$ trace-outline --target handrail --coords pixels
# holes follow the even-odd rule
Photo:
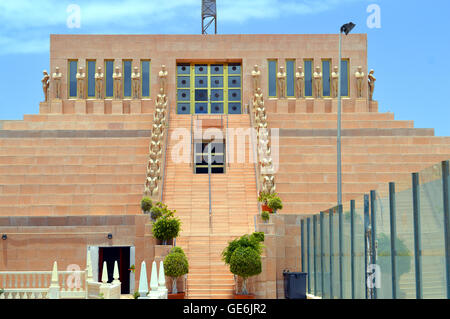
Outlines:
[[[253,102],[251,99],[249,105],[250,106],[248,111],[250,116],[251,136],[253,153],[254,163],[255,172],[256,190],[256,196],[259,197],[260,189],[260,184],[259,180],[260,174],[260,170],[258,157],[258,153],[256,147],[255,134],[255,129],[253,109]],[[262,210],[261,204],[258,200],[258,213],[261,214]]]
[[[228,119],[228,114],[226,114],[226,121],[227,125],[226,130],[226,159],[228,168],[230,167],[229,160],[228,143],[229,142],[228,133],[229,124]]]
[[[191,157],[191,161],[190,163],[191,167],[194,167],[195,158],[193,157],[195,156],[194,151],[194,144],[193,127],[193,119],[194,117],[192,113],[191,116],[191,154],[190,159]]]
[[[208,146],[208,171],[209,189],[209,215],[210,229],[212,226],[212,202],[211,204],[212,200],[211,181],[211,143],[209,143]]]
[[[163,202],[164,189],[165,179],[166,166],[167,154],[167,149],[169,140],[168,138],[169,134],[170,122],[170,103],[171,102],[167,101],[167,125],[165,130],[166,132],[164,150],[164,158],[162,170],[161,179],[160,197],[160,201]]]

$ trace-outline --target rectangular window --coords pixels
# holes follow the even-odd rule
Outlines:
[[[114,61],[112,60],[109,60],[105,61],[105,97],[113,97],[113,92],[114,86],[113,79],[114,65]]]
[[[77,67],[77,60],[71,60],[73,61],[69,61],[69,98],[76,98],[77,96],[77,81],[76,77],[78,65]]]
[[[142,93],[142,97],[150,97],[150,61],[146,60],[142,60],[144,61],[141,61],[141,78],[142,84],[141,82]]]
[[[341,96],[348,97],[349,95],[349,75],[348,77],[349,71],[349,60],[347,59],[342,59],[341,64]]]
[[[131,77],[132,61],[130,60],[127,60],[123,61],[123,96],[126,97],[131,97]]]
[[[304,76],[305,82],[305,96],[308,97],[312,97],[313,95],[313,74],[312,70],[313,66],[313,61],[311,60],[305,60],[304,63],[304,68],[305,78]]]
[[[96,65],[96,61],[94,60],[88,60],[87,65],[87,86],[88,90],[87,91],[88,97],[95,97],[95,79]]]
[[[287,60],[286,63],[286,95],[289,97],[294,97],[295,95],[295,60]]]
[[[269,93],[269,97],[276,97],[277,95],[277,78],[276,80],[277,74],[277,61],[275,60],[269,60],[268,63],[268,81],[269,87],[268,89]]]
[[[327,97],[331,96],[331,61],[329,60],[322,60],[322,70],[323,76],[322,80],[323,90],[323,97]]]

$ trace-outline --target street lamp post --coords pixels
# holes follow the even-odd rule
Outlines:
[[[343,25],[340,30],[339,37],[339,62],[338,73],[338,102],[337,111],[338,115],[337,124],[337,188],[338,206],[342,205],[342,174],[341,151],[341,84],[341,73],[342,61],[341,63],[342,57],[342,33],[349,34],[351,30],[355,27],[355,24],[351,22]]]

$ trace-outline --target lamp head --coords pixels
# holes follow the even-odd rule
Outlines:
[[[350,22],[348,23],[343,25],[340,30],[341,33],[345,33],[345,35],[348,35],[356,25],[354,23]]]

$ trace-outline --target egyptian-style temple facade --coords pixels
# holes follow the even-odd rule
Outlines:
[[[138,266],[144,259],[149,266],[153,260],[160,260],[169,252],[167,246],[159,245],[152,235],[150,216],[141,212],[140,201],[144,194],[175,209],[182,223],[182,233],[175,243],[184,249],[191,264],[185,288],[189,298],[227,298],[232,296],[234,284],[233,276],[221,260],[221,252],[230,239],[258,230],[266,232],[263,272],[252,283],[253,292],[260,298],[283,298],[282,269],[300,270],[300,217],[322,211],[336,205],[337,66],[341,68],[342,121],[343,201],[347,202],[384,183],[398,179],[449,157],[450,137],[434,137],[433,129],[415,129],[413,121],[395,121],[393,113],[378,113],[374,75],[367,64],[367,37],[364,33],[343,36],[341,62],[338,55],[338,35],[50,35],[50,69],[42,81],[48,96],[39,106],[39,114],[25,115],[23,121],[2,121],[0,133],[0,233],[8,236],[0,245],[0,270],[47,270],[56,259],[61,268],[74,264],[84,268],[87,252],[91,252],[94,276],[99,278],[103,261],[119,260],[123,294],[137,291]],[[277,191],[283,202],[283,207],[268,225],[260,219],[259,191]],[[213,162],[201,157],[213,139],[195,135],[198,130],[209,128],[224,133],[216,142]]]

